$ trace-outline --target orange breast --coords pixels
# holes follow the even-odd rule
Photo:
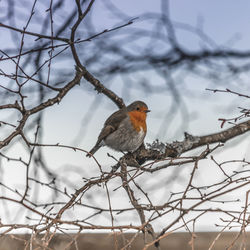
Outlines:
[[[129,112],[129,116],[132,124],[136,130],[137,131],[139,132],[141,129],[142,128],[145,133],[147,129],[146,126],[146,114],[145,112],[135,111],[131,111],[133,112]]]

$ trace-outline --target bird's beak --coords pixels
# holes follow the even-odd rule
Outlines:
[[[149,109],[143,111],[146,113],[151,112],[151,110],[147,110]]]

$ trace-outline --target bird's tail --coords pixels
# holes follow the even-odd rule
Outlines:
[[[99,142],[99,144],[97,144],[85,155],[88,157],[89,157],[93,156],[96,151],[100,149],[99,148],[102,146]]]

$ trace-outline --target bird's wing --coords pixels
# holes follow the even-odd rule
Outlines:
[[[107,119],[101,132],[98,138],[98,141],[99,143],[118,128],[121,121],[126,118],[127,115],[125,111],[124,113],[124,110],[119,110],[114,113]]]

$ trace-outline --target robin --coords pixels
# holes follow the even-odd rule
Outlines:
[[[128,106],[121,109],[115,112],[105,121],[104,126],[100,133],[97,141],[95,145],[89,152],[87,155],[89,157],[93,155],[99,148],[105,145],[117,151],[128,152],[133,152],[137,150],[142,144],[146,135],[147,130],[146,121],[146,117],[148,112],[150,111],[145,103],[141,101],[135,101]]]

